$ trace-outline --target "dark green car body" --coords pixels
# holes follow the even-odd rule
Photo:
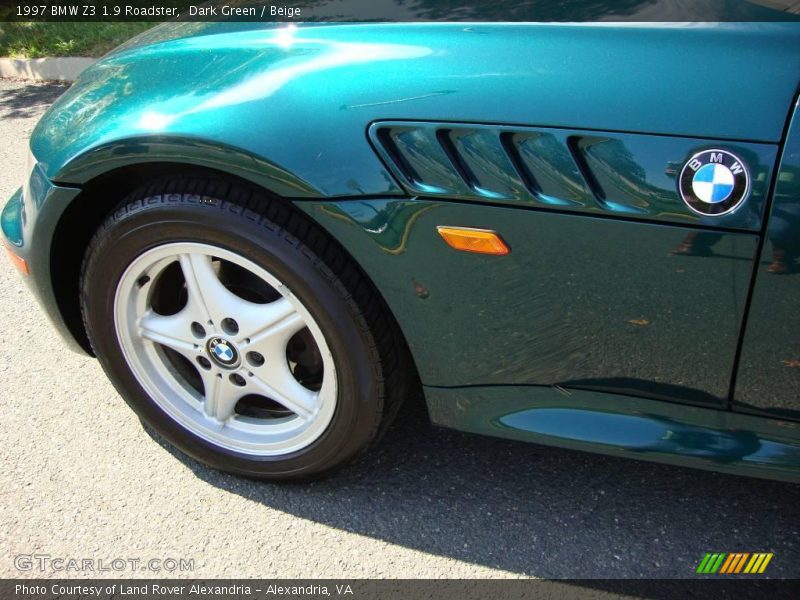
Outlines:
[[[433,422],[472,432],[755,476],[800,481],[800,303],[800,113],[796,107],[800,68],[800,25],[792,23],[590,25],[457,23],[320,25],[296,28],[185,23],[150,31],[94,65],[44,116],[31,139],[31,176],[2,212],[2,229],[9,247],[30,266],[29,283],[55,324],[74,347],[88,350],[76,298],[80,264],[88,236],[129,186],[154,174],[191,170],[227,173],[287,199],[331,234],[362,267],[392,311],[412,352]],[[681,168],[694,154],[714,147],[732,152],[746,160],[752,181],[746,202],[735,212],[712,218],[697,215],[681,200],[676,179]],[[442,242],[437,225],[496,230],[512,251],[503,257],[458,252]],[[769,268],[777,251],[787,268],[780,274]]]

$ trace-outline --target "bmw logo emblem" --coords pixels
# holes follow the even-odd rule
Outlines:
[[[746,199],[750,190],[750,176],[745,162],[733,153],[717,148],[700,152],[691,157],[684,166],[679,176],[679,189],[682,199],[693,212],[705,216],[721,216],[732,212],[739,208]]]
[[[230,367],[236,365],[239,360],[238,352],[231,342],[219,337],[216,337],[209,340],[207,344],[207,349],[209,354],[214,361],[221,366],[226,367]]]

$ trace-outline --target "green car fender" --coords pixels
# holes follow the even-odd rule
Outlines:
[[[38,193],[15,196],[3,212],[3,233],[31,268],[30,283],[61,330],[74,339],[59,311],[52,275],[53,239],[64,213],[98,177],[142,165],[192,166],[236,175],[288,199],[336,237],[374,281],[407,334],[435,422],[471,431],[722,470],[797,480],[796,425],[730,412],[732,382],[753,267],[759,256],[787,113],[795,98],[800,61],[800,30],[795,23],[632,25],[395,24],[256,27],[189,23],[155,28],[99,62],[51,107],[35,129],[30,148],[37,161],[31,181]],[[572,205],[518,196],[488,198],[478,191],[450,194],[402,178],[391,150],[381,146],[380,126],[400,135],[408,125],[413,138],[453,128],[479,141],[552,135],[564,148],[586,140],[587,164],[576,166],[576,175],[550,178],[575,194]],[[686,211],[675,192],[674,169],[696,151],[721,146],[748,157],[753,175],[752,209],[711,224]],[[436,225],[494,228],[513,248],[510,257],[476,257],[454,252],[436,234]],[[712,237],[716,255],[684,263],[670,251],[695,232]],[[587,168],[612,174],[607,180],[575,185]],[[441,177],[443,161],[421,159],[422,174]],[[612,264],[626,264],[625,278],[638,284],[631,294],[620,294],[622,277]],[[680,339],[707,362],[698,364],[674,349]],[[587,310],[578,315],[558,300],[568,295]],[[620,191],[622,202],[589,189],[596,185]],[[401,151],[412,157],[416,147],[409,142]],[[513,328],[518,319],[538,327]],[[687,296],[702,288],[700,301]],[[690,409],[663,400],[695,405]]]

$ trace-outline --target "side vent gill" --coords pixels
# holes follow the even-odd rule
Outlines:
[[[429,123],[377,123],[370,128],[370,136],[376,148],[393,173],[407,190],[414,195],[439,196],[461,199],[478,199],[580,207],[590,207],[603,197],[592,186],[593,181],[583,172],[581,158],[575,155],[571,140],[565,135],[555,132],[518,131],[484,126],[440,125]]]

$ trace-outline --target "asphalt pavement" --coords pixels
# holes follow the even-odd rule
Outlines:
[[[427,423],[424,409],[412,402],[375,452],[329,479],[311,484],[268,484],[220,474],[182,456],[149,435],[108,382],[95,360],[66,350],[8,260],[0,262],[0,456],[0,577],[119,575],[201,577],[482,578],[505,577],[583,578],[691,578],[705,552],[774,552],[768,575],[800,578],[800,486],[517,443],[437,429]],[[8,198],[22,181],[25,143],[40,113],[66,88],[0,79],[0,198]],[[115,573],[19,571],[19,555],[33,555],[110,561],[117,558],[194,560],[192,571]]]

